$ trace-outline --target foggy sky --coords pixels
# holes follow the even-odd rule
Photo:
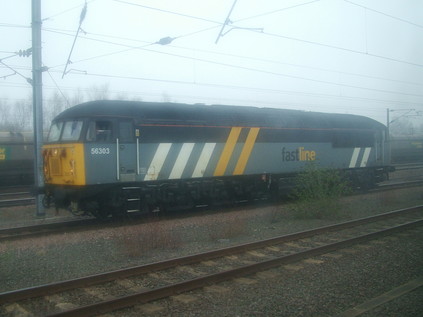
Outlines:
[[[70,58],[69,73],[62,76],[80,20],[80,16],[85,1],[66,1],[42,0],[43,30],[43,64],[50,69],[43,74],[44,100],[59,88],[63,93],[70,96],[79,90],[86,93],[96,87],[108,87],[111,97],[122,97],[147,101],[168,101],[193,103],[242,105],[357,114],[368,116],[386,124],[386,109],[399,110],[391,114],[394,118],[403,115],[402,109],[423,110],[423,2],[419,0],[319,0],[266,0],[262,1],[238,0],[223,31],[224,36],[217,38],[234,0],[195,1],[191,0],[170,1],[136,0],[99,0],[87,1],[87,12]],[[32,89],[23,77],[31,77],[31,58],[13,56],[14,52],[31,47],[31,6],[28,0],[1,1],[0,20],[0,60],[22,75],[18,75],[0,63],[0,98],[11,102],[27,98]],[[175,38],[170,44],[161,46],[158,42],[166,37]]]

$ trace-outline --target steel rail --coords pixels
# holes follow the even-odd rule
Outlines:
[[[75,229],[80,229],[80,225],[95,225],[101,223],[96,219],[89,218],[85,219],[74,219],[66,221],[58,222],[28,226],[14,227],[10,228],[0,229],[0,241],[10,240],[14,240],[22,238],[27,238],[41,235],[52,234],[60,232],[61,234],[64,230]]]
[[[15,185],[11,186],[0,186],[0,192],[4,193],[16,191],[30,191],[31,187],[30,185]]]
[[[390,183],[386,184],[380,184],[375,188],[369,190],[368,192],[370,193],[381,192],[390,190],[401,189],[406,189],[406,188],[418,186],[423,184],[423,179],[419,179],[417,180],[406,181],[406,182],[400,180],[396,183],[395,180],[390,180]]]
[[[209,252],[200,253],[189,256],[162,261],[130,268],[92,275],[75,279],[33,287],[0,293],[0,305],[12,301],[17,301],[34,297],[39,297],[80,287],[87,287],[96,284],[112,281],[121,278],[125,278],[149,272],[167,269],[181,265],[185,265],[243,252],[264,247],[271,245],[278,244],[309,237],[321,233],[348,228],[409,213],[423,209],[423,205],[397,210],[389,212],[345,222],[333,225],[325,226],[314,229],[249,243],[220,249]]]
[[[24,191],[26,192],[16,192],[4,193],[0,193],[0,197],[5,196],[12,196],[25,195],[29,195],[32,193],[28,191]]]
[[[248,265],[218,273],[212,274],[171,285],[157,288],[152,290],[144,291],[134,294],[118,298],[76,308],[61,312],[50,314],[51,317],[55,316],[68,317],[74,316],[83,317],[93,316],[132,306],[138,304],[145,303],[207,286],[211,284],[215,284],[235,278],[252,274],[279,266],[299,261],[305,258],[316,256],[344,248],[359,243],[419,226],[423,223],[423,219],[414,221],[394,227],[363,235],[353,238],[303,251],[290,255],[283,256],[253,264]]]
[[[21,206],[31,205],[35,203],[35,198],[19,198],[21,199],[16,199],[0,200],[0,208],[4,207]]]

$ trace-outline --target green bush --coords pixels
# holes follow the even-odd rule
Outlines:
[[[339,198],[351,193],[351,187],[346,179],[338,169],[320,168],[314,164],[310,164],[305,167],[303,171],[296,176],[294,181],[295,187],[292,192],[292,195],[295,199],[294,207],[296,217],[303,218],[323,218],[337,216],[340,209]]]

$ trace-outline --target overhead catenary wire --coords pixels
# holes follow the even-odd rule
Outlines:
[[[207,29],[217,28],[221,26],[221,25],[220,21],[219,24],[216,25],[209,28]],[[148,42],[145,44],[147,48],[147,46],[150,46],[156,43],[150,43]],[[247,18],[245,19],[238,20],[235,22],[238,22],[242,20],[244,21],[245,20],[249,18]],[[127,49],[123,50],[120,51],[122,52],[127,51]],[[273,10],[276,11],[282,10],[283,9],[279,9],[277,10]],[[200,31],[196,31],[196,33],[198,32],[202,32],[201,29]],[[268,14],[272,14],[269,10]],[[419,83],[412,83],[417,85]],[[90,76],[89,72],[87,75]],[[176,38],[180,38],[178,37],[173,37]],[[140,45],[140,46],[144,46],[144,45]],[[135,49],[137,48],[133,48],[131,49]],[[246,58],[248,57],[244,57],[242,58]],[[107,41],[103,42],[106,43]],[[114,53],[117,54],[118,52]],[[312,1],[315,2],[317,1]],[[254,17],[249,17],[252,18]],[[388,79],[383,79],[386,80]],[[121,2],[123,2],[122,0]],[[311,1],[310,3],[312,3]],[[277,12],[273,12],[275,13]],[[104,54],[103,56],[105,56]],[[100,55],[99,57],[101,57]],[[92,59],[94,59],[93,57]],[[78,62],[77,60],[76,62]],[[340,73],[342,73],[341,71]],[[348,74],[347,72],[346,74]]]
[[[31,78],[24,76],[24,75],[13,68],[6,64],[1,60],[0,59],[0,64],[4,65],[7,68],[13,71],[15,73],[10,75],[11,76],[15,74],[16,74],[23,78],[24,78],[31,86],[33,82]]]
[[[16,24],[4,23],[0,23],[0,27],[17,28],[31,28],[31,26],[29,25]]]
[[[368,7],[348,0],[343,0],[343,1],[352,5],[357,6],[362,8],[379,14],[404,23],[420,28],[423,28],[423,25],[418,24],[404,19],[399,17],[394,16]]]
[[[402,101],[394,101],[392,102],[401,103],[405,103]],[[248,89],[255,89],[253,87],[249,87]],[[372,99],[376,101],[378,99]],[[93,74],[87,74],[89,75],[93,75]],[[147,80],[149,79],[145,79],[143,80]],[[96,75],[94,75],[94,76],[98,76]],[[108,77],[110,77],[109,74]],[[391,92],[394,93],[396,92]],[[302,93],[297,93],[300,94]],[[136,79],[135,77],[134,79]],[[383,100],[382,102],[384,102]]]
[[[69,12],[80,8],[82,6],[80,5],[76,6],[74,6],[70,8],[66,9],[54,14],[47,17],[42,20],[43,22],[46,21],[50,20],[56,17],[64,14]],[[90,0],[85,3],[91,3],[97,0]]]
[[[328,112],[333,112],[333,108],[327,104],[317,103],[315,99],[311,102],[276,101],[270,101],[256,100],[251,98],[245,99],[237,99],[233,98],[222,100],[222,97],[217,96],[215,97],[210,96],[206,97],[201,96],[176,94],[178,95],[172,95],[176,98],[180,98],[192,100],[198,103],[199,97],[202,103],[208,104],[217,102],[223,102],[226,104],[236,104],[256,106],[260,107],[273,106],[278,108],[282,107],[287,108],[287,106],[293,106],[297,109],[304,110],[312,110],[317,111],[313,108],[318,107],[318,111],[323,112],[325,108]],[[374,106],[366,108],[366,111],[376,114],[386,111],[386,103],[382,103],[379,107]],[[129,92],[135,94],[135,95],[159,97],[163,96],[163,94],[159,92],[155,93],[150,91],[141,92],[137,91],[135,92]],[[349,113],[349,110],[355,110],[359,111],[363,109],[361,105],[350,105],[345,113]],[[4,98],[0,97],[0,100],[4,100],[7,102],[11,100],[20,101],[27,101],[27,99],[19,98]],[[112,93],[119,95],[128,93],[128,91],[108,91]],[[404,103],[399,103],[397,109],[401,109],[401,104],[405,107],[409,107],[410,103],[402,102]],[[79,89],[77,91],[91,92],[93,88]],[[68,87],[66,88],[62,88],[62,90],[76,90],[72,87]],[[55,89],[55,86],[46,86],[46,89]],[[49,98],[42,98],[47,103],[51,101]],[[422,106],[423,104],[413,104],[413,107]],[[349,101],[357,101],[352,99]],[[391,102],[387,103],[391,105]]]
[[[377,54],[373,54],[366,51],[362,51],[329,44],[283,35],[264,31],[259,32],[258,34],[299,42],[310,45],[314,45],[343,51],[382,59],[394,62],[407,64],[413,66],[419,67],[423,67],[423,64],[411,62]],[[221,27],[223,23],[199,17],[189,15],[185,15],[181,13],[177,13],[173,11],[164,10],[145,6],[121,0],[114,0],[112,1],[120,2],[136,6],[145,7],[163,12],[169,14],[175,14],[190,18],[198,19],[217,24]],[[280,9],[275,10],[261,14],[264,15],[295,8],[302,5],[308,5],[320,0],[308,2],[302,4]],[[232,21],[234,23],[251,19],[260,16],[258,15],[248,17]],[[251,31],[257,33],[255,29],[241,28],[247,31]],[[228,19],[237,0],[235,0],[227,19]],[[200,33],[198,32],[191,32],[183,37],[190,35]],[[176,38],[180,38],[183,36],[178,36]],[[203,31],[209,30],[208,28]],[[220,32],[218,39],[221,35]],[[224,23],[223,27],[226,25]]]
[[[233,89],[238,89],[264,91],[270,92],[271,91],[278,93],[288,93],[296,95],[303,95],[316,96],[329,97],[339,99],[345,99],[362,100],[383,102],[390,103],[417,104],[423,106],[423,102],[415,102],[395,100],[386,100],[374,98],[360,97],[354,97],[343,95],[333,95],[327,94],[306,92],[296,91],[288,91],[266,88],[248,87],[246,86],[228,85],[212,83],[202,83],[195,81],[189,81],[175,80],[152,78],[132,76],[126,76],[120,75],[95,73],[87,72],[86,74],[78,73],[73,74],[75,75],[92,76],[96,77],[109,78],[121,79],[134,80],[156,82],[176,84],[189,85],[194,85],[203,86],[224,88]]]
[[[159,79],[138,77],[123,76],[106,74],[92,73],[88,73],[83,76],[89,76],[105,78],[123,79],[159,82],[186,85],[192,85],[216,88],[222,89],[241,90],[272,93],[279,94],[285,94],[297,96],[312,97],[314,101],[316,97],[321,98],[339,100],[343,100],[378,103],[382,104],[384,109],[393,103],[399,105],[418,107],[423,107],[423,103],[398,100],[387,100],[374,98],[340,95],[294,91],[282,90],[267,88],[262,88],[243,86],[218,84],[216,83],[204,83],[184,81]],[[293,103],[287,101],[279,102],[257,101],[254,104],[263,106],[265,104],[269,104],[281,106],[286,105],[293,105]],[[309,102],[304,102],[302,103],[295,103],[296,106],[306,107],[308,109],[313,105]],[[366,108],[367,111],[372,109],[376,113],[380,113],[380,108],[372,108],[371,106]],[[362,110],[362,106],[349,106],[348,109],[353,109]],[[211,97],[201,97],[202,101],[211,100]],[[62,87],[62,89],[69,90],[76,90],[72,87]],[[56,89],[56,86],[45,86],[46,89]],[[78,88],[78,91],[82,90],[90,91],[93,89],[84,89]],[[235,99],[229,98],[228,100],[236,101]],[[23,88],[26,88],[25,85],[19,85]],[[138,90],[135,94],[141,94]],[[60,71],[50,71],[59,73]],[[190,99],[195,99],[192,95]],[[251,104],[251,100],[249,99],[249,103]],[[79,75],[83,75],[80,72]],[[2,84],[0,81],[0,87]],[[160,94],[156,94],[158,97]],[[323,105],[319,105],[320,108]]]
[[[1,58],[0,57],[0,62],[6,59],[12,58],[16,56],[17,54],[14,52],[9,52],[7,53],[12,53],[14,54]]]
[[[218,28],[222,25],[221,21],[214,20],[202,17],[195,16],[186,14],[185,13],[168,10],[163,9],[144,5],[127,1],[121,0],[112,0],[124,4],[125,4],[139,7],[164,13],[193,19],[211,23],[218,24]],[[233,21],[234,23],[242,21],[272,14],[283,11],[292,9],[303,6],[320,1],[322,0],[314,0],[311,1],[287,7],[277,9],[252,16],[246,18],[240,19]]]
[[[417,63],[412,62],[389,57],[377,54],[373,54],[368,52],[346,48],[329,44],[308,40],[287,36],[263,31],[260,34],[273,37],[280,38],[307,44],[315,45],[319,46],[343,51],[377,58],[387,60],[393,62],[401,63],[413,66],[419,67],[423,67],[423,64]]]
[[[353,99],[360,100],[373,101],[387,103],[397,103],[410,104],[410,101],[394,100],[379,99],[375,98],[363,97],[359,97],[343,95],[338,95],[318,93],[307,92],[301,91],[292,91],[268,88],[263,88],[247,86],[220,84],[213,83],[211,84],[202,83],[197,81],[190,81],[170,80],[153,78],[143,77],[129,76],[106,74],[91,73],[84,71],[80,71],[72,69],[69,74],[76,75],[82,75],[99,77],[135,80],[149,81],[154,82],[158,82],[187,85],[210,86],[222,88],[237,89],[242,89],[250,91],[254,90],[259,91],[265,92],[298,94],[299,95],[319,96],[332,98],[339,99]],[[49,69],[50,73],[51,72],[59,73],[59,70]],[[16,84],[11,86],[27,87],[25,85]],[[423,105],[423,103],[413,102],[411,103],[415,104],[419,104]],[[6,85],[2,84],[0,81],[0,85]],[[31,70],[28,67],[27,70]]]
[[[423,86],[423,82],[415,82],[384,77],[343,71],[339,70],[298,64],[279,61],[255,57],[249,56],[245,56],[234,54],[195,48],[189,48],[172,44],[171,47],[179,49],[204,53],[229,57],[233,57],[247,60],[263,62],[273,64],[285,65],[302,68],[345,75],[387,81],[410,85]],[[86,40],[96,41],[107,44],[129,47],[126,49],[120,50],[91,57],[76,61],[74,63],[106,57],[118,54],[145,47],[151,46],[155,44],[160,44],[157,42],[150,42],[137,39],[102,34],[89,32],[84,32],[88,35],[114,39],[144,43],[143,45],[136,46],[132,46],[120,43],[92,38],[85,36],[79,36]],[[48,28],[43,28],[44,31],[67,36],[73,36],[72,31]],[[205,30],[209,30],[217,28],[219,26],[214,26]],[[62,64],[54,66],[50,68],[60,67]],[[176,39],[184,36],[185,35],[173,37]],[[320,1],[322,0],[315,0]]]
[[[291,91],[268,88],[262,88],[245,86],[217,84],[215,83],[210,84],[197,82],[198,81],[190,81],[170,80],[153,78],[132,76],[125,76],[109,74],[103,74],[78,71],[71,71],[70,74],[75,75],[82,75],[98,77],[109,78],[136,80],[177,84],[190,85],[204,86],[224,88],[233,89],[241,89],[250,91],[254,90],[257,91],[287,94],[304,95],[328,98],[370,101],[392,104],[392,103],[399,104],[412,104],[416,105],[423,106],[423,103],[419,102],[414,102],[399,100],[390,100],[374,98],[365,97],[361,97],[342,95],[336,95],[319,93],[296,91]],[[58,73],[58,70],[50,69],[49,71]],[[0,85],[2,85],[1,81]]]
[[[352,88],[384,93],[397,94],[410,96],[423,97],[422,94],[407,93],[378,89],[346,84],[324,80],[309,78],[308,77],[285,74],[267,70],[257,69],[250,67],[215,61],[200,58],[196,58],[188,56],[155,50],[149,49],[148,50],[147,45],[139,47],[133,47],[118,43],[114,44],[129,48],[121,51],[126,51],[132,49],[138,49],[158,54],[176,57],[184,59],[192,60],[198,62],[202,62],[237,69],[251,71],[266,74],[289,78],[302,80],[325,84],[334,85],[336,86]],[[77,63],[94,59],[100,57],[98,56],[92,57],[75,61],[74,63]],[[107,56],[114,53],[110,53],[108,54],[101,54],[101,57]]]
[[[68,106],[70,107],[71,106],[69,101],[68,99],[63,92],[57,83],[54,79],[49,70],[47,70],[47,74],[48,74],[51,80],[54,84],[57,89],[60,93],[63,98]]]
[[[138,3],[134,3],[126,1],[120,0],[113,0],[113,1],[133,6],[141,7],[142,8],[161,12],[163,13],[175,15],[182,17],[198,20],[206,22],[216,23],[220,24],[220,22],[205,18],[186,14],[179,12],[172,11],[163,9],[140,4]]]
[[[378,58],[394,62],[400,63],[407,64],[412,66],[423,67],[423,64],[415,63],[388,57],[376,54],[372,54],[367,52],[345,48],[323,43],[307,40],[281,35],[265,32],[263,31],[258,34],[263,34],[269,36],[275,37],[301,42],[308,44],[317,45],[328,48],[332,49],[336,49],[352,53],[361,54],[367,56]],[[104,41],[96,39],[90,38],[85,37],[85,39],[89,39],[95,41],[107,43],[115,45],[127,46],[129,50],[124,50],[110,53],[109,55],[111,55],[136,49],[142,49],[142,47],[136,47],[122,44],[118,43],[114,43],[109,41]],[[156,42],[150,43],[145,46],[149,46],[152,44],[156,44]],[[103,54],[98,56],[101,57],[107,56],[107,54]],[[178,36],[173,39],[182,37]],[[211,30],[208,28],[204,30]],[[93,57],[89,59],[93,59]]]
[[[266,16],[284,11],[300,7],[304,6],[321,1],[322,0],[314,0],[312,1],[311,1],[295,5],[283,8],[281,8],[269,11],[251,16],[244,18],[238,19],[233,21],[233,23],[235,23],[248,20],[253,19],[260,17]]]
[[[348,87],[352,88],[356,88],[368,90],[375,90],[370,88],[338,83],[330,82],[329,81],[317,80],[305,77],[278,73],[274,72],[257,69],[225,63],[196,58],[165,52],[155,50],[151,50],[147,49],[147,47],[157,43],[150,43],[143,45],[136,47],[114,42],[107,41],[85,37],[80,37],[82,38],[115,45],[127,47],[127,49],[117,51],[94,56],[88,58],[77,60],[72,63],[77,63],[87,61],[120,53],[125,52],[136,49],[147,50],[145,51],[154,52],[160,54],[168,55],[191,60],[195,61],[199,61],[207,63],[216,64],[233,68],[237,68],[264,73],[293,78],[306,80]],[[415,95],[417,94],[412,94],[396,92],[389,92],[392,93],[396,93],[408,95]],[[51,68],[58,67],[62,65],[58,65],[56,66],[52,66]]]
[[[415,66],[423,67],[423,64],[414,63],[397,59],[374,54],[370,54],[367,52],[363,52],[335,46],[329,45],[322,43],[295,38],[282,35],[275,34],[264,32],[263,33],[267,35],[301,42],[310,44],[317,45],[349,51],[350,52],[363,54],[392,61],[404,63]],[[170,14],[175,14],[189,18],[201,20],[209,22],[221,24],[220,22],[215,21],[208,19],[171,11],[142,5],[126,1],[118,0],[114,0],[114,1],[132,5],[159,11]],[[316,0],[314,1],[308,2],[286,8],[278,9],[272,11],[241,19],[234,21],[237,22],[242,21],[269,14],[275,13],[284,10],[293,8],[304,5],[310,4],[321,0]],[[209,28],[199,31],[190,33],[184,36],[188,36],[200,32],[204,31],[209,30]],[[345,0],[346,2],[363,7],[364,6]],[[66,12],[75,8],[71,8],[60,13]],[[372,10],[382,14],[380,11]],[[182,36],[178,36],[177,38],[183,37]],[[95,1],[92,0],[88,2]],[[391,17],[393,16],[387,15]],[[83,7],[86,8],[86,6]],[[402,20],[402,19],[396,18]]]

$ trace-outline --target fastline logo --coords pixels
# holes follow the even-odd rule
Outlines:
[[[282,160],[283,162],[288,161],[315,161],[316,159],[316,152],[312,150],[305,150],[304,147],[299,147],[296,149],[291,151],[286,149],[284,146],[282,149]]]

